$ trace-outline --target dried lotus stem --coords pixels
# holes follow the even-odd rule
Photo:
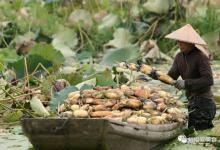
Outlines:
[[[174,84],[174,80],[168,75],[163,73],[164,72],[159,71],[155,72],[158,74],[158,79],[163,82],[168,84],[173,85]]]
[[[152,71],[153,70],[151,66],[143,64],[142,64],[140,68],[140,71],[144,74],[150,74]]]
[[[128,65],[128,69],[130,69],[132,71],[137,71],[138,68],[136,64],[132,63],[131,63],[129,64]]]

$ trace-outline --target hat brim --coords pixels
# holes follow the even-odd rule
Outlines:
[[[190,24],[188,24],[179,29],[165,36],[165,38],[171,39],[184,42],[189,43],[203,45],[207,45],[207,44],[200,36],[193,28]]]

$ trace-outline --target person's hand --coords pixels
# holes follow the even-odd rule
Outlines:
[[[175,87],[180,90],[185,89],[185,81],[183,80],[177,80],[174,84]]]
[[[152,71],[149,75],[152,79],[157,80],[158,80],[158,75],[156,71],[157,70],[152,70]]]

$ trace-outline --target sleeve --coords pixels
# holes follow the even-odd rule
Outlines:
[[[203,55],[199,58],[197,68],[198,66],[199,73],[201,77],[196,79],[186,79],[185,81],[186,89],[191,90],[199,90],[199,89],[207,87],[213,85],[213,77],[211,67],[209,61],[209,59],[204,55]]]
[[[174,79],[175,80],[177,80],[180,75],[177,63],[178,57],[178,55],[176,55],[176,56],[173,63],[171,68],[170,69],[168,73],[168,75]]]

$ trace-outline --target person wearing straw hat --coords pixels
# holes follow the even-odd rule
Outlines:
[[[211,89],[212,84],[213,86],[213,79],[212,72],[209,61],[209,56],[208,51],[203,47],[207,45],[206,43],[193,28],[189,23],[181,28],[165,36],[165,38],[176,40],[179,46],[180,51],[175,58],[172,66],[168,73],[168,75],[172,77],[177,82],[173,85],[180,90],[186,90],[186,96],[188,100],[188,110],[189,114],[188,127],[190,128],[194,127],[197,130],[204,130],[213,127],[212,121],[214,118],[216,111],[216,106],[213,100],[213,95]],[[177,80],[179,76],[183,77],[181,80]]]

